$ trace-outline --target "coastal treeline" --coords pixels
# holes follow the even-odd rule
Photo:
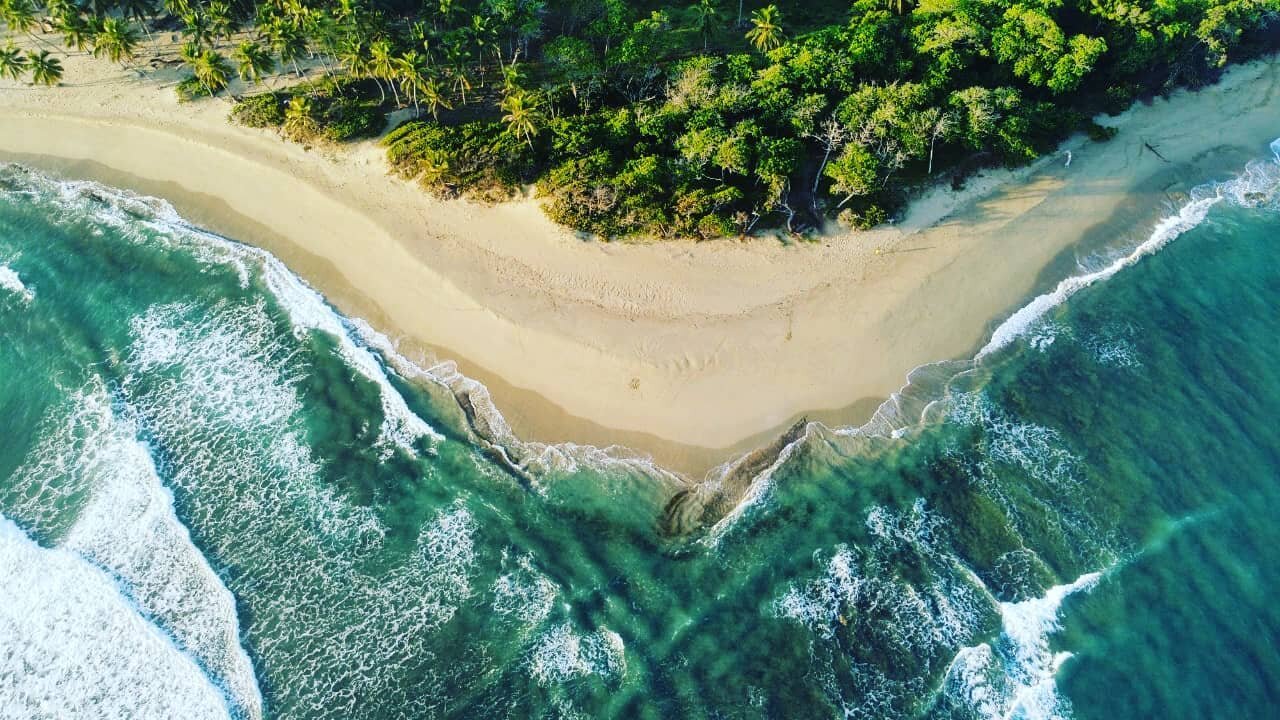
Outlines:
[[[1212,81],[1226,64],[1272,50],[1280,39],[1280,0],[859,0],[850,5],[809,0],[790,2],[567,0],[129,0],[0,0],[0,16],[12,36],[30,36],[36,49],[0,46],[0,75],[56,85],[62,71],[45,35],[56,32],[65,46],[126,64],[136,62],[144,38],[158,32],[181,36],[177,56],[190,73],[178,90],[186,98],[221,93],[236,75],[264,91],[239,98],[232,117],[245,124],[275,128],[300,143],[376,136],[392,111],[407,109],[408,119],[383,138],[392,169],[434,193],[501,200],[535,184],[555,221],[599,235],[725,236],[771,226],[798,233],[833,218],[856,227],[885,221],[917,188],[943,179],[958,185],[976,167],[1027,162],[1079,128],[1103,140],[1109,131],[1087,120],[1100,111],[1117,112],[1141,98]]]

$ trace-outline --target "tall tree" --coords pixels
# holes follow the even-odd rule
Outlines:
[[[285,18],[277,17],[268,25],[265,33],[274,49],[279,55],[282,63],[291,64],[297,77],[303,77],[297,61],[306,55],[306,39],[295,25]]]
[[[221,0],[214,0],[206,6],[205,14],[207,15],[210,32],[214,39],[230,39],[235,30],[235,22],[233,12],[230,4]]]
[[[182,17],[183,26],[182,33],[188,41],[202,48],[213,44],[215,37],[210,17],[201,9],[187,11]]]
[[[256,42],[244,41],[239,44],[233,54],[233,59],[236,63],[237,73],[242,80],[257,84],[261,83],[263,76],[270,74],[275,69],[275,63],[268,49]]]
[[[29,63],[27,57],[9,40],[0,50],[0,77],[8,77],[15,81],[19,80],[25,72]]]
[[[752,27],[746,34],[747,38],[758,51],[767,52],[782,45],[784,36],[781,25],[781,14],[776,4],[771,4],[752,13],[751,21]]]
[[[415,50],[409,50],[396,59],[396,74],[402,88],[411,99],[416,113],[420,112],[419,99],[419,93],[427,82],[431,69],[430,65],[425,55]]]
[[[438,120],[438,113],[441,108],[448,109],[452,108],[445,95],[443,86],[438,77],[431,76],[427,79],[420,89],[421,99],[431,113],[434,119]]]
[[[397,60],[391,41],[385,38],[380,38],[372,43],[370,47],[370,71],[374,76],[390,85],[393,91],[396,107],[401,105],[397,87],[398,71]]]
[[[47,50],[40,50],[38,53],[34,51],[28,51],[27,57],[33,82],[37,84],[52,86],[59,83],[63,75],[63,69],[60,61]]]
[[[93,56],[98,57],[105,57],[112,61],[123,64],[132,59],[137,52],[138,38],[136,30],[127,22],[121,18],[111,17],[103,20],[100,28],[93,40]]]
[[[532,139],[537,133],[545,119],[539,107],[538,97],[532,93],[520,91],[507,95],[501,103],[501,109],[506,113],[502,119],[507,125],[507,131],[512,135],[526,141],[532,150]]]
[[[692,9],[694,14],[695,26],[702,35],[704,50],[708,47],[710,33],[720,23],[720,11],[718,0],[697,0]]]
[[[154,0],[120,0],[118,6],[123,16],[136,22],[150,38],[150,32],[147,23],[150,18],[155,12],[156,8]]]
[[[55,21],[55,27],[63,36],[63,44],[80,52],[84,52],[92,46],[93,39],[97,32],[97,27],[99,23],[96,19],[88,20],[76,12],[71,12],[64,14],[60,14]]]
[[[229,83],[232,70],[227,60],[219,53],[212,49],[205,49],[195,60],[193,64],[194,75],[197,80],[210,96],[226,88]]]

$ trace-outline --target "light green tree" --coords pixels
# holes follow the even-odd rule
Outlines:
[[[771,4],[753,12],[751,18],[751,29],[746,33],[746,37],[756,49],[762,52],[767,52],[781,46],[784,40],[784,36],[781,24],[781,14],[776,4]]]
[[[507,124],[507,131],[517,138],[525,140],[532,150],[532,141],[541,127],[545,119],[539,107],[540,103],[535,94],[526,92],[516,92],[506,96],[501,103],[501,108],[505,113],[502,119]]]
[[[93,39],[93,56],[98,57],[105,57],[113,62],[124,63],[133,58],[136,53],[139,39],[136,31],[128,22],[121,18],[110,17],[103,20],[100,28]]]
[[[29,63],[27,57],[9,40],[0,50],[0,77],[7,77],[15,81],[19,80],[25,73]]]
[[[28,51],[27,58],[33,83],[48,86],[58,85],[63,75],[63,68],[60,61],[47,50]]]
[[[242,80],[256,84],[260,84],[264,76],[269,74],[275,69],[275,63],[268,49],[258,43],[250,41],[242,41],[233,52],[233,59],[236,63],[237,73]]]
[[[194,75],[197,80],[210,96],[226,88],[229,83],[232,69],[228,61],[219,53],[212,49],[206,49],[195,58],[192,64]]]

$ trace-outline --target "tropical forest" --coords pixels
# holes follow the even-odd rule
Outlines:
[[[859,229],[890,221],[922,190],[942,182],[958,187],[981,168],[1027,164],[1079,130],[1102,142],[1114,131],[1094,119],[1158,95],[1213,82],[1227,64],[1255,57],[1280,47],[1280,0],[860,0],[851,4],[815,1],[436,0],[0,0],[7,40],[0,40],[0,76],[53,86],[62,80],[61,54],[84,51],[128,67],[168,62],[186,70],[176,92],[191,103],[219,96],[231,101],[233,122],[277,130],[285,139],[310,145],[381,137],[391,171],[437,195],[497,202],[534,192],[552,220],[598,237],[718,238],[775,229],[799,236],[835,223]]]

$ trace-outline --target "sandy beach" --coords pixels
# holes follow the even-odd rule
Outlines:
[[[377,143],[309,149],[227,122],[230,103],[217,99],[180,105],[168,77],[144,77],[103,61],[71,55],[62,88],[36,88],[0,81],[0,160],[17,161],[70,178],[87,178],[165,198],[194,223],[272,251],[349,315],[361,317],[400,343],[401,352],[424,363],[455,359],[462,372],[486,384],[517,435],[534,441],[627,445],[691,476],[769,439],[802,415],[832,423],[860,423],[922,363],[972,355],[996,325],[1031,295],[1074,270],[1075,250],[1120,234],[1137,237],[1192,186],[1236,171],[1280,135],[1280,67],[1274,59],[1234,68],[1216,85],[1196,93],[1184,92],[1100,121],[1120,129],[1114,140],[1097,144],[1078,136],[1028,169],[986,172],[959,192],[940,188],[916,202],[901,223],[865,233],[833,233],[817,241],[605,242],[580,238],[545,219],[533,199],[492,207],[434,200],[412,184],[389,175]]]

